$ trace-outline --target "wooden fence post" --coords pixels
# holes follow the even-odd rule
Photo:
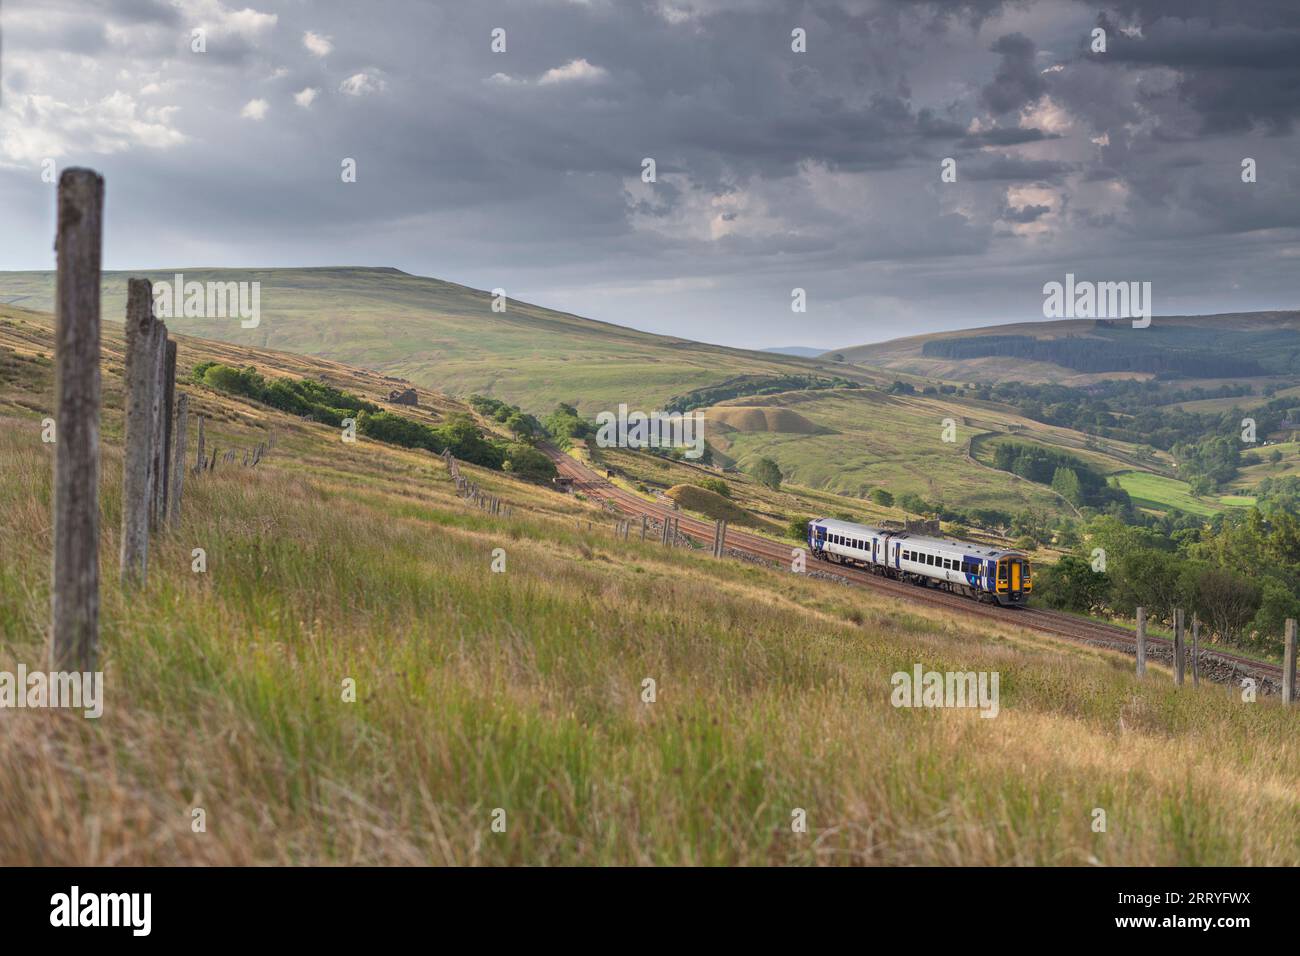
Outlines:
[[[150,487],[150,470],[152,466],[153,407],[154,325],[152,286],[148,279],[129,279],[126,315],[125,400],[125,442],[121,514],[120,571],[123,583],[144,583],[147,573]]]
[[[217,454],[218,448],[214,445],[213,451],[208,463],[208,471],[210,472],[214,471],[217,460]]]
[[[1146,671],[1146,612],[1144,607],[1137,607],[1136,612],[1137,617],[1136,640],[1136,673],[1139,678],[1145,677]]]
[[[1175,610],[1175,632],[1174,649],[1175,683],[1179,686],[1184,685],[1185,675],[1185,650],[1184,613],[1181,608]]]
[[[57,193],[55,391],[56,402],[50,659],[52,671],[93,671],[97,660],[99,616],[99,499],[101,395],[100,296],[104,183],[102,177],[89,169],[73,168],[62,172]]]
[[[205,450],[204,417],[199,414],[198,419],[196,458],[195,472],[197,473],[203,470],[206,464],[204,454]]]
[[[647,535],[648,517],[643,513],[641,517],[641,540],[645,541]]]
[[[1287,619],[1285,629],[1284,657],[1282,671],[1282,697],[1284,705],[1292,705],[1295,700],[1296,681],[1297,623],[1295,619]]]
[[[1198,616],[1194,611],[1192,622],[1192,644],[1191,655],[1193,686],[1199,686],[1199,620]]]
[[[148,502],[148,518],[150,532],[156,531],[158,524],[158,504],[161,492],[162,469],[163,409],[165,394],[164,376],[166,355],[167,331],[165,323],[155,321],[151,355],[153,384],[150,450],[150,492]]]
[[[172,470],[172,483],[169,519],[172,526],[178,525],[181,514],[187,438],[188,396],[182,392],[177,402],[174,447],[174,462]]]
[[[160,527],[165,524],[168,512],[171,489],[171,456],[175,391],[175,374],[177,354],[177,347],[175,341],[169,339],[165,345],[163,394],[163,427],[161,452],[162,460],[161,472],[162,482],[158,499]]]

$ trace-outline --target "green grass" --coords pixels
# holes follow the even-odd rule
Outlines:
[[[830,367],[828,363],[711,345],[646,333],[510,299],[504,312],[493,312],[491,293],[391,269],[357,268],[261,269],[190,269],[104,273],[103,316],[114,322],[124,315],[127,276],[170,281],[177,270],[189,281],[260,281],[262,320],[257,328],[243,329],[237,319],[167,319],[170,330],[241,345],[283,350],[382,371],[455,396],[486,394],[544,416],[559,402],[572,403],[589,416],[627,401],[650,412],[672,396],[740,374],[803,374]],[[47,312],[53,308],[53,272],[0,272],[0,301]],[[849,369],[848,375],[870,381],[871,374]]]
[[[1142,472],[1123,472],[1115,476],[1122,488],[1129,493],[1138,507],[1161,511],[1176,509],[1203,516],[1211,516],[1232,507],[1250,507],[1256,502],[1253,496],[1225,495],[1210,498],[1197,498],[1190,493],[1189,485],[1183,481]]]
[[[223,446],[246,447],[272,429],[278,443],[258,469],[227,468],[188,482],[181,526],[153,539],[148,587],[123,592],[114,573],[120,505],[120,388],[117,341],[108,338],[102,511],[102,650],[108,697],[101,721],[42,711],[10,711],[0,743],[0,856],[7,864],[936,864],[1298,864],[1300,857],[1300,747],[1292,717],[1271,700],[1249,705],[1218,688],[1176,690],[1162,671],[1139,684],[1121,656],[784,572],[613,536],[613,517],[552,492],[467,466],[469,476],[514,508],[508,519],[465,507],[434,456],[363,441],[344,447],[334,430],[183,385]],[[38,363],[15,362],[22,370],[0,383],[0,541],[3,553],[48,554],[51,451],[37,436],[50,384]],[[0,561],[0,669],[41,661],[49,606],[47,562]],[[1001,715],[890,707],[892,673],[925,668],[999,672]],[[0,343],[49,347],[37,328],[0,326]],[[231,354],[227,347],[182,341],[184,364]],[[329,369],[354,390],[383,387],[362,373]],[[208,572],[191,571],[191,548],[207,549]],[[1092,809],[1108,811],[1108,833],[1092,833]],[[807,811],[809,833],[790,831],[795,808]],[[191,831],[193,808],[207,811],[207,832]],[[490,830],[494,809],[506,811],[506,833]],[[505,573],[490,571],[495,548],[507,553]],[[641,699],[646,678],[656,681],[657,700]],[[344,681],[355,681],[357,701],[344,700]]]

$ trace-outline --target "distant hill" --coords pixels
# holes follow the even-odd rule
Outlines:
[[[256,328],[242,329],[238,319],[167,319],[169,329],[234,344],[315,356],[375,370],[462,397],[476,392],[491,395],[534,412],[549,412],[559,401],[573,404],[586,414],[616,407],[619,402],[639,403],[647,412],[680,394],[742,375],[767,376],[806,375],[822,371],[871,382],[872,373],[793,356],[725,347],[639,331],[507,298],[505,312],[493,311],[492,293],[388,268],[184,269],[104,273],[103,279],[104,318],[120,322],[124,313],[126,280],[130,275],[168,282],[180,271],[188,282],[260,281],[261,321]],[[53,310],[53,272],[0,272],[0,302],[43,311]]]
[[[822,349],[796,346],[763,349],[762,351],[777,354],[809,358],[815,358],[823,354],[826,351]]]
[[[1135,329],[1129,320],[1064,320],[1014,324],[918,336],[838,350],[847,362],[867,367],[929,378],[974,382],[1019,381],[1080,385],[1106,378],[1196,379],[1200,381],[1253,379],[1291,381],[1300,378],[1300,310],[1199,316],[1157,316],[1146,329]]]

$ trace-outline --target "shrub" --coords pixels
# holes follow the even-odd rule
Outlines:
[[[729,487],[726,482],[718,478],[705,478],[699,482],[699,486],[706,489],[728,498],[731,497]]]

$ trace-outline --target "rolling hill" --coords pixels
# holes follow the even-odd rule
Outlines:
[[[127,275],[170,282],[179,271],[187,282],[261,282],[261,319],[257,328],[242,328],[238,319],[168,318],[169,329],[210,339],[325,358],[395,376],[460,397],[481,392],[537,413],[546,413],[563,401],[590,415],[625,402],[639,403],[646,412],[659,407],[671,397],[739,375],[777,376],[831,371],[829,362],[718,346],[643,332],[507,299],[504,312],[493,311],[493,293],[386,268],[192,269],[103,273],[103,313],[108,320],[122,320]],[[43,311],[53,309],[53,272],[0,272],[0,302]],[[834,369],[866,382],[877,380],[870,371]]]
[[[1195,316],[1155,316],[1149,328],[1133,329],[1131,322],[1081,319],[1021,323],[931,334],[836,350],[847,363],[932,379],[960,382],[1017,381],[1081,386],[1107,378],[1150,378],[1160,374],[1205,383],[1251,379],[1266,383],[1295,384],[1300,378],[1300,311]]]
[[[774,458],[789,481],[852,496],[878,488],[962,508],[1039,509],[1064,517],[1077,512],[1050,489],[1011,479],[973,451],[987,438],[1014,432],[1086,457],[1100,455],[1103,474],[1129,473],[1124,482],[1142,486],[1145,503],[1187,504],[1186,486],[1143,482],[1146,474],[1173,481],[1168,455],[1140,455],[1130,443],[1097,440],[1069,428],[1042,425],[1005,405],[939,394],[888,395],[885,388],[898,379],[922,387],[927,378],[964,382],[1005,378],[1082,384],[1102,378],[1150,375],[1133,370],[1084,371],[1033,358],[1032,348],[1069,348],[1063,360],[1103,350],[1127,356],[1137,336],[1163,361],[1222,365],[1227,357],[1272,372],[1254,381],[1294,387],[1299,376],[1281,373],[1300,353],[1300,313],[1156,319],[1151,329],[1139,330],[1082,320],[1014,325],[912,338],[809,358],[725,347],[647,333],[511,300],[503,312],[493,311],[493,294],[381,267],[247,270],[181,269],[189,282],[260,281],[261,323],[245,330],[237,319],[169,318],[171,329],[244,349],[279,350],[373,372],[462,399],[476,393],[491,395],[543,417],[562,401],[589,417],[624,403],[647,411],[670,404],[705,410],[708,439],[721,464],[749,468],[761,457]],[[52,307],[52,273],[0,273],[0,301],[39,310]],[[103,277],[104,313],[111,320],[123,315],[126,272]],[[957,423],[961,438],[954,444],[938,442],[939,429],[947,419]],[[1246,500],[1198,504],[1190,510],[1214,511]],[[156,281],[172,280],[176,270],[143,273]],[[822,384],[813,387],[790,384],[811,377]]]
[[[0,856],[8,865],[475,864],[860,864],[1297,865],[1299,744],[1291,715],[1269,700],[1247,707],[1215,687],[1176,689],[1161,666],[1140,682],[1125,657],[994,622],[696,551],[615,538],[612,518],[573,497],[466,465],[462,472],[513,506],[509,517],[466,507],[437,456],[366,441],[341,445],[338,430],[183,381],[178,384],[221,447],[247,448],[274,432],[275,448],[256,468],[224,467],[187,483],[182,522],[153,540],[148,586],[124,592],[114,574],[121,486],[121,332],[105,328],[101,542],[104,713],[97,721],[35,708],[0,712]],[[39,435],[52,401],[50,317],[0,307],[0,671],[43,660],[48,612],[52,448]],[[273,351],[178,336],[181,370],[208,359],[334,382],[381,402],[390,382],[376,372]],[[891,707],[891,675],[913,669],[1000,674],[999,716],[982,720],[977,710]],[[464,408],[454,398],[422,390],[420,413],[435,419]],[[1108,834],[1091,827],[1096,806],[1108,813]],[[194,572],[193,547],[207,549],[207,571]],[[794,810],[806,813],[807,833],[791,830]],[[205,830],[191,829],[196,808],[206,812]],[[506,555],[505,571],[492,572],[495,549]]]

